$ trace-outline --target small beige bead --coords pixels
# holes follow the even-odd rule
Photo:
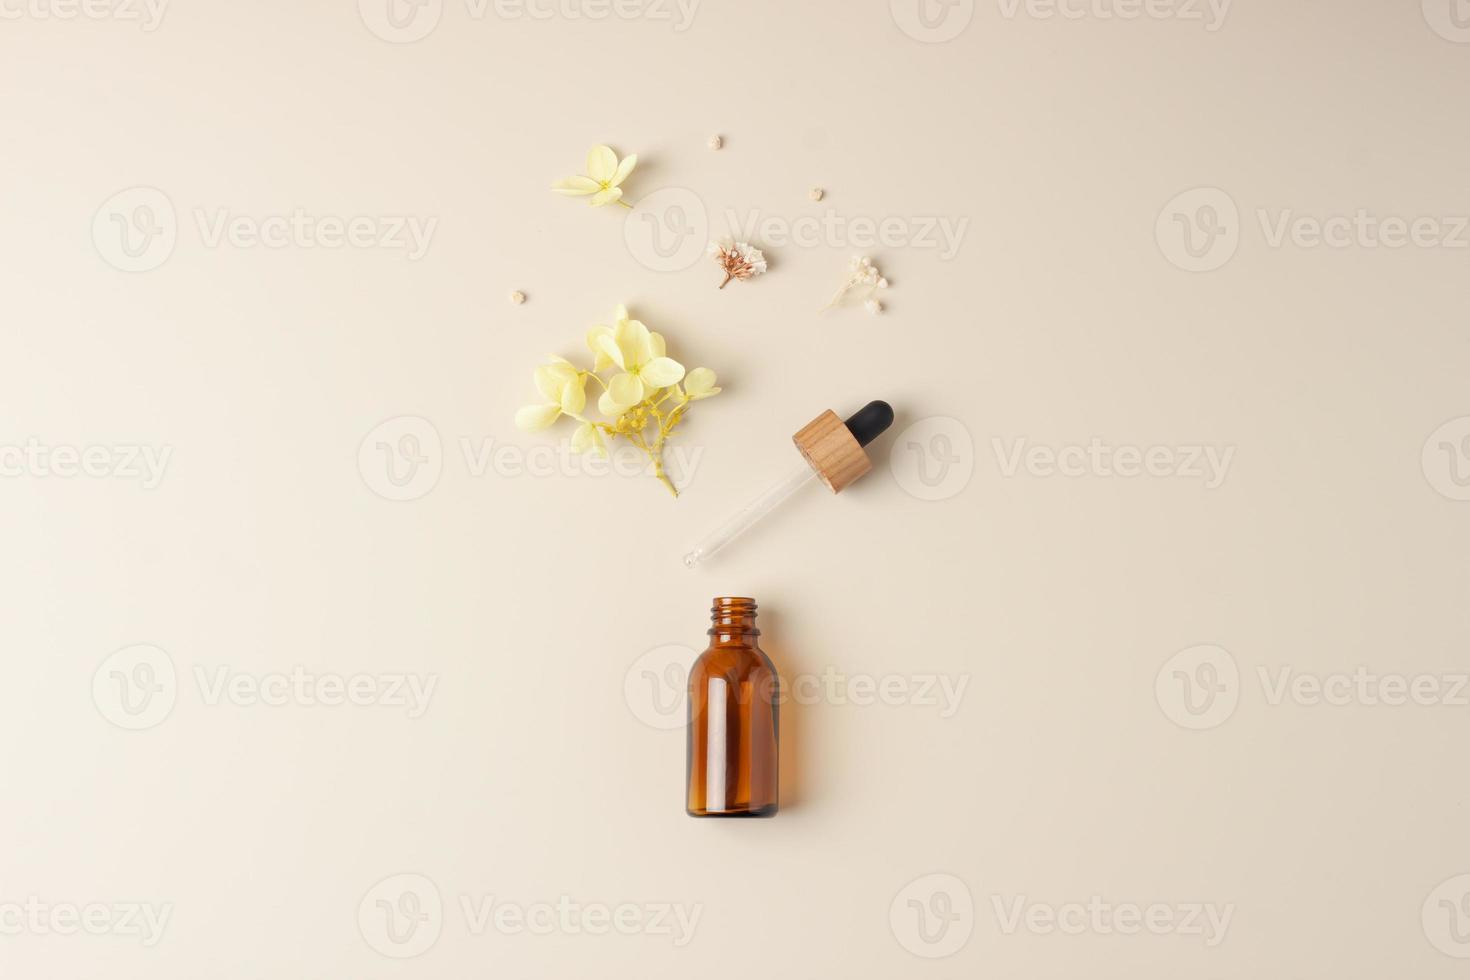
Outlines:
[[[516,305],[522,305],[526,300],[526,295],[521,291],[517,290],[511,292],[509,297],[511,302]]]
[[[711,150],[718,150],[722,148],[723,144],[723,138],[719,135],[712,135],[708,140],[708,145]]]
[[[820,202],[825,197],[825,190],[819,187],[814,187],[809,191],[809,196],[812,201]]]

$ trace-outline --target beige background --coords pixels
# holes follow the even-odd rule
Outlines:
[[[1238,2],[1217,17],[1203,4],[1073,0],[1065,17],[1037,4],[933,4],[929,30],[906,1],[701,2],[685,24],[674,7],[626,4],[603,20],[576,6],[403,8],[403,33],[371,2],[169,3],[157,24],[125,19],[144,8],[5,0],[0,28],[0,431],[3,624],[0,971],[12,978],[750,976],[1155,978],[1461,976],[1470,950],[1464,756],[1470,542],[1467,302],[1470,42],[1447,2]],[[621,301],[669,339],[675,357],[717,369],[726,393],[698,406],[680,444],[701,455],[680,501],[645,476],[594,476],[556,460],[533,476],[514,467],[571,432],[523,435],[510,422],[545,351],[580,357],[582,333]],[[784,810],[773,822],[695,822],[682,814],[683,737],[665,725],[682,646],[702,646],[709,598],[753,594],[782,674],[836,678],[783,713]],[[824,407],[845,413],[878,396],[899,408],[873,475],[837,500],[811,492],[708,568],[682,569],[686,547],[793,463],[788,435]],[[891,244],[865,248],[850,224],[769,251],[771,273],[719,293],[711,263],[670,272],[638,233],[722,234],[729,209],[788,229],[803,219],[898,220]],[[220,214],[254,223],[298,209],[314,218],[437,221],[425,255],[384,247],[261,247],[204,233]],[[296,668],[345,686],[415,673],[436,685],[420,718],[399,707],[209,700],[215,678],[278,675]],[[643,158],[626,189],[641,211],[594,210],[546,191],[599,141]],[[545,902],[637,915],[634,935],[474,927],[484,897],[524,910]],[[1428,704],[1374,705],[1374,681],[1334,706],[1274,689],[1282,676],[1343,677],[1359,667],[1437,691]],[[1008,464],[1015,446],[1060,450],[1166,446],[1153,476]],[[854,252],[869,252],[892,280],[887,314],[817,314]],[[1094,899],[1110,908],[1160,906],[1179,928],[1123,935],[1114,919],[1048,931],[1045,916]],[[1421,224],[1420,243],[1392,249],[1359,224],[1340,247],[1313,245],[1309,223],[1359,213]],[[168,906],[167,929],[151,947],[109,906],[96,936],[53,931],[93,902]],[[424,475],[396,502],[379,443],[423,434]],[[14,448],[105,447],[106,475],[64,477]],[[171,453],[157,486],[121,471],[128,446]],[[386,932],[384,908],[409,892],[427,900],[416,931]],[[1181,928],[1191,902],[1230,909],[1223,937]],[[116,218],[161,230],[129,273]],[[699,911],[682,947],[647,911],[660,903]],[[1218,487],[1192,473],[1189,446],[1233,454]],[[925,219],[967,224],[955,255],[923,245]],[[940,679],[967,686],[951,714],[916,695]],[[863,684],[888,685],[890,703],[863,703]],[[489,439],[503,463],[474,466]],[[1018,899],[1035,918],[1006,929]]]

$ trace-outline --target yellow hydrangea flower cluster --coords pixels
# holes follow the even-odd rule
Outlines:
[[[662,467],[662,446],[685,416],[690,403],[720,393],[714,371],[704,367],[686,372],[684,366],[667,356],[665,338],[630,317],[625,305],[617,308],[612,326],[596,325],[588,333],[585,341],[595,360],[592,370],[580,369],[568,360],[552,355],[548,363],[535,368],[534,380],[545,401],[519,409],[515,423],[525,431],[540,431],[567,415],[579,424],[571,439],[574,450],[607,454],[606,439],[623,437],[650,457],[656,477],[677,497],[678,491]],[[588,379],[602,386],[596,407],[608,422],[585,418]],[[616,369],[606,380],[600,374]]]

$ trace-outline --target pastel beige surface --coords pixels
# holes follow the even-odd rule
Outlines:
[[[293,2],[0,0],[0,566],[6,673],[0,692],[0,975],[19,978],[902,976],[1155,978],[1461,976],[1470,950],[1464,767],[1470,639],[1469,132],[1470,18],[1451,2],[854,2]],[[717,370],[722,388],[675,438],[690,471],[677,501],[648,475],[599,475],[554,449],[571,426],[527,436],[511,423],[546,352],[581,356],[583,334],[624,302],[683,363]],[[783,812],[770,822],[706,822],[685,817],[676,677],[716,594],[757,597],[766,646],[793,690],[783,714]],[[706,567],[680,567],[688,546],[798,462],[789,436],[825,408],[846,414],[876,397],[899,411],[867,477],[835,499],[815,486]],[[620,209],[551,194],[597,142],[640,157]],[[734,223],[771,261],[766,275],[726,287],[698,248]],[[892,281],[884,313],[818,311],[862,252]]]

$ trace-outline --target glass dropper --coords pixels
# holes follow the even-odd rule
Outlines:
[[[686,567],[693,568],[712,557],[778,507],[814,479],[819,479],[834,493],[839,492],[873,467],[864,447],[891,425],[894,411],[885,401],[873,401],[844,422],[829,409],[793,436],[793,440],[803,456],[803,462],[782,479],[744,507],[702,540],[682,559]]]

